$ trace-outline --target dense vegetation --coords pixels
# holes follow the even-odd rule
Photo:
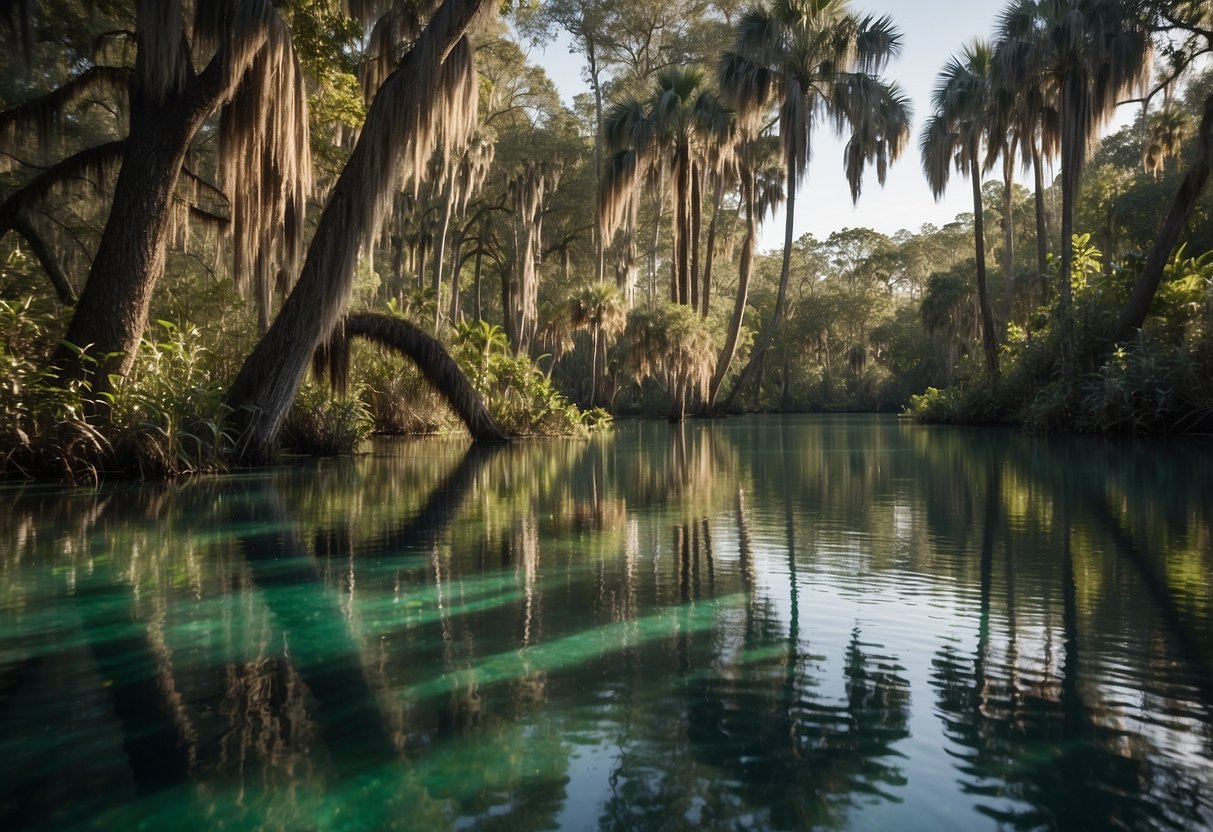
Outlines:
[[[164,475],[268,458],[279,445],[326,453],[351,449],[369,432],[432,432],[466,425],[478,437],[582,432],[609,422],[610,414],[685,415],[743,410],[911,410],[925,420],[1021,423],[1044,429],[1142,432],[1208,429],[1213,410],[1213,235],[1205,187],[1213,144],[1213,79],[1200,59],[1213,45],[1207,3],[1143,0],[1013,1],[992,25],[993,40],[962,44],[942,68],[918,141],[923,171],[937,196],[960,174],[973,190],[973,213],[890,236],[863,227],[795,239],[792,223],[817,127],[830,127],[848,142],[843,174],[857,200],[867,173],[879,179],[911,144],[911,103],[888,75],[902,44],[895,20],[866,16],[842,0],[739,2],[601,0],[539,3],[210,0],[5,1],[0,71],[0,362],[0,452],[5,472],[78,478],[106,469]],[[582,57],[589,91],[567,107],[525,48],[561,34]],[[761,225],[782,204],[788,217],[781,251],[756,252]],[[1117,103],[1138,102],[1136,122],[1096,142]],[[1031,191],[1015,183],[1018,169],[1033,172]]]

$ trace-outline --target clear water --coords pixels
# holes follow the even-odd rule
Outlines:
[[[493,452],[435,440],[377,444],[372,455],[164,486],[117,485],[98,491],[5,487],[0,498],[0,829],[598,829],[1193,830],[1213,827],[1213,443],[1108,443],[922,427],[882,418],[770,417],[686,425],[628,424],[593,442],[520,443]]]

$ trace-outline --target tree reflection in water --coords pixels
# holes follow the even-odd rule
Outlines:
[[[700,829],[845,827],[896,822],[912,828],[1213,828],[1212,540],[1213,468],[1206,453],[1035,440],[996,432],[934,431],[889,420],[764,418],[684,425],[632,425],[593,442],[522,443],[485,454],[452,442],[401,442],[374,456],[337,463],[301,461],[274,471],[163,487],[13,496],[0,513],[0,783],[0,827],[129,826],[264,828]]]

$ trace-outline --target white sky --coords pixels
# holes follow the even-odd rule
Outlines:
[[[853,7],[859,13],[889,14],[904,33],[902,57],[892,65],[886,75],[900,83],[913,101],[914,125],[911,143],[889,172],[884,189],[879,188],[873,169],[865,174],[863,193],[858,204],[853,207],[843,170],[843,144],[824,127],[814,140],[813,161],[797,199],[796,236],[809,232],[820,238],[846,227],[866,226],[891,235],[904,228],[915,232],[925,223],[942,225],[973,208],[968,181],[954,175],[943,200],[936,204],[920,171],[917,141],[920,127],[928,113],[935,77],[949,56],[975,37],[989,38],[1005,0],[865,0],[854,0]],[[574,95],[589,89],[581,79],[581,56],[569,53],[566,39],[531,52],[531,58],[545,68],[568,105]],[[770,249],[782,246],[784,216],[782,212],[763,226],[761,248]],[[1117,115],[1116,126],[1133,116],[1128,106]]]

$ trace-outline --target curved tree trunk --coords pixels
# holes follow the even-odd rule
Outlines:
[[[336,183],[318,223],[298,281],[271,328],[248,357],[229,391],[228,401],[241,436],[236,457],[246,462],[270,458],[280,426],[297,392],[316,347],[330,334],[351,294],[360,241],[378,228],[382,209],[396,184],[392,174],[406,148],[420,140],[418,136],[398,134],[428,117],[438,93],[433,88],[449,52],[464,36],[487,0],[445,0],[415,44],[377,93],[351,156]]]
[[[1199,134],[1200,155],[1188,172],[1177,191],[1154,244],[1134,284],[1129,300],[1118,321],[1113,337],[1114,342],[1124,341],[1143,325],[1167,264],[1196,202],[1207,182],[1213,157],[1213,95],[1208,95],[1205,100]]]
[[[976,153],[972,155],[970,175],[974,201],[974,212],[976,272],[983,344],[987,367],[991,377],[995,378],[999,375],[997,344],[995,336],[994,324],[988,290],[984,233],[984,223],[981,191],[980,168]]]
[[[793,244],[796,194],[796,175],[789,167],[787,174],[787,187],[785,235],[780,278],[775,307],[770,318],[764,327],[761,337],[723,405],[723,409],[728,410],[736,398],[755,377],[765,353],[772,343],[780,323],[783,319],[790,276],[790,264]]]
[[[336,386],[343,387],[348,374],[349,340],[358,337],[395,350],[411,360],[430,384],[449,404],[476,440],[494,442],[506,441],[507,437],[488,412],[479,395],[440,341],[403,319],[375,313],[359,313],[345,316],[337,326],[332,341],[317,351],[315,366],[329,370]]]
[[[740,336],[740,332],[748,296],[748,286],[752,272],[753,259],[756,237],[756,221],[754,213],[754,203],[755,199],[753,177],[747,170],[742,172],[746,220],[746,234],[742,244],[737,292],[728,330],[726,343],[718,358],[716,368],[710,381],[706,407],[708,411],[714,410],[720,388],[735,356]]]

